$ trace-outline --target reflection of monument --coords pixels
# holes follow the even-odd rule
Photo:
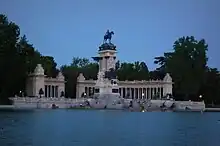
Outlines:
[[[115,45],[111,43],[111,39],[114,32],[109,32],[109,30],[108,30],[105,35],[103,44],[99,47],[99,51],[98,52],[99,56],[97,57],[93,57],[93,59],[99,63],[99,71],[97,77],[98,78],[95,84],[95,89],[94,96],[105,95],[110,95],[119,96],[119,88],[117,83],[118,81],[116,77],[115,65],[116,61],[116,47]],[[107,41],[108,39],[108,43]]]

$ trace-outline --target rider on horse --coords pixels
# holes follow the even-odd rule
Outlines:
[[[108,29],[104,37],[104,41],[105,43],[108,39],[109,41],[110,43],[111,41],[112,36],[114,33],[112,30],[111,33]]]

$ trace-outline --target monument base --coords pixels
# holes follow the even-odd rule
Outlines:
[[[95,86],[94,100],[90,102],[90,105],[94,108],[98,108],[115,109],[122,109],[123,105],[122,102],[123,99],[120,98],[119,88],[117,84],[112,84],[112,80],[104,79],[102,80],[97,82]]]

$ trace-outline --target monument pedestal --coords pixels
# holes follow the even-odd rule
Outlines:
[[[116,46],[112,43],[110,42],[111,38],[107,38],[110,39],[108,43],[106,42],[103,43],[99,48],[98,52],[99,56],[95,57],[92,58],[99,63],[99,70],[95,87],[94,97],[96,98],[94,102],[91,102],[91,105],[96,108],[119,108],[122,106],[121,101],[118,84],[118,80],[117,79],[115,66],[116,62],[116,55],[117,51],[116,50]],[[109,31],[108,34],[110,33]]]
[[[104,75],[103,71],[100,71],[98,74],[98,78],[96,82],[95,89],[95,91],[94,96],[98,98],[101,98],[103,96],[109,96],[120,97],[118,84],[117,83],[117,79],[115,79],[109,80],[108,78],[104,78],[104,76],[102,75]]]

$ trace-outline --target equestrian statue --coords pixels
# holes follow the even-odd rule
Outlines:
[[[107,43],[107,39],[109,42],[110,44],[111,42],[112,35],[114,35],[114,32],[112,30],[111,33],[108,29],[105,35],[104,34],[104,39],[103,43]]]

